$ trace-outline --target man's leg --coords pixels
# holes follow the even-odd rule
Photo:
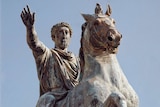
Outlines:
[[[55,97],[52,95],[47,93],[43,95],[39,98],[39,99],[37,103],[36,107],[54,107],[55,103]]]

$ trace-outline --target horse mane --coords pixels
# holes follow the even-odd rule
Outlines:
[[[81,68],[81,80],[83,76],[84,67],[85,63],[84,57],[83,46],[84,32],[86,28],[87,24],[87,20],[86,22],[82,24],[81,29],[82,30],[80,43],[81,43],[79,51],[80,64]],[[97,2],[95,10],[95,14],[103,14],[103,11],[100,4],[98,3]],[[110,6],[108,4],[108,8],[105,14],[109,16],[110,16],[112,11],[111,10]]]
[[[79,52],[80,63],[81,69],[81,74],[80,79],[82,79],[83,75],[84,68],[85,62],[84,57],[83,46],[84,32],[87,25],[87,22],[86,22],[82,24],[81,29],[82,30],[81,35],[80,45],[81,43],[80,47]]]

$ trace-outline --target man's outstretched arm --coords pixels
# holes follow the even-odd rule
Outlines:
[[[32,50],[34,53],[41,54],[44,52],[45,48],[45,47],[38,39],[37,34],[34,27],[35,17],[35,13],[31,13],[28,5],[27,4],[27,8],[24,8],[21,14],[21,18],[23,22],[26,27],[27,37],[27,42],[29,46]]]

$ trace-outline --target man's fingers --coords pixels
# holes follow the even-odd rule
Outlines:
[[[22,10],[21,17],[21,18],[24,24],[26,24],[24,17],[25,18],[24,16],[24,12]]]
[[[21,15],[22,20],[24,20],[25,16],[24,12],[22,10]]]
[[[25,7],[21,13],[21,15],[20,15],[23,22],[26,26],[31,25],[33,25],[35,20],[35,13],[31,13],[31,12],[28,5],[27,4],[26,9]]]
[[[31,13],[28,5],[27,4],[27,8],[29,15]]]
[[[34,23],[35,19],[35,12],[33,12],[33,17],[32,18],[34,19],[32,19]]]
[[[22,10],[21,15],[22,16],[24,16],[24,12]]]
[[[23,13],[20,14],[22,15],[20,15],[23,20]],[[22,12],[23,12],[23,11],[22,10]]]
[[[25,8],[24,9],[25,14],[27,14],[27,12]]]

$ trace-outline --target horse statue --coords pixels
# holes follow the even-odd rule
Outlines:
[[[76,95],[83,99],[83,103],[82,101],[84,107],[138,107],[139,100],[137,95],[136,93],[128,82],[128,81],[121,68],[116,57],[116,54],[118,50],[122,36],[118,31],[115,26],[115,22],[113,18],[110,17],[112,11],[110,6],[108,4],[108,8],[105,14],[103,14],[103,11],[100,5],[100,4],[97,3],[95,10],[95,14],[92,15],[88,14],[82,14],[86,22],[82,25],[82,31],[81,46],[80,51],[81,67],[83,75],[82,81],[81,82],[75,89],[76,92],[78,90],[80,95]]]
[[[139,101],[138,97],[136,93],[128,82],[128,81],[123,72],[117,60],[116,55],[122,36],[118,31],[115,26],[115,22],[110,16],[112,11],[109,5],[107,10],[105,14],[103,14],[103,11],[100,5],[97,3],[95,10],[95,14],[92,15],[88,14],[82,14],[86,22],[82,25],[82,34],[80,52],[80,60],[82,72],[83,76],[81,81],[78,85],[68,92],[68,94],[62,100],[58,101],[54,107],[138,107]],[[52,100],[51,97],[47,100]],[[41,106],[39,107],[43,107],[45,106]]]

